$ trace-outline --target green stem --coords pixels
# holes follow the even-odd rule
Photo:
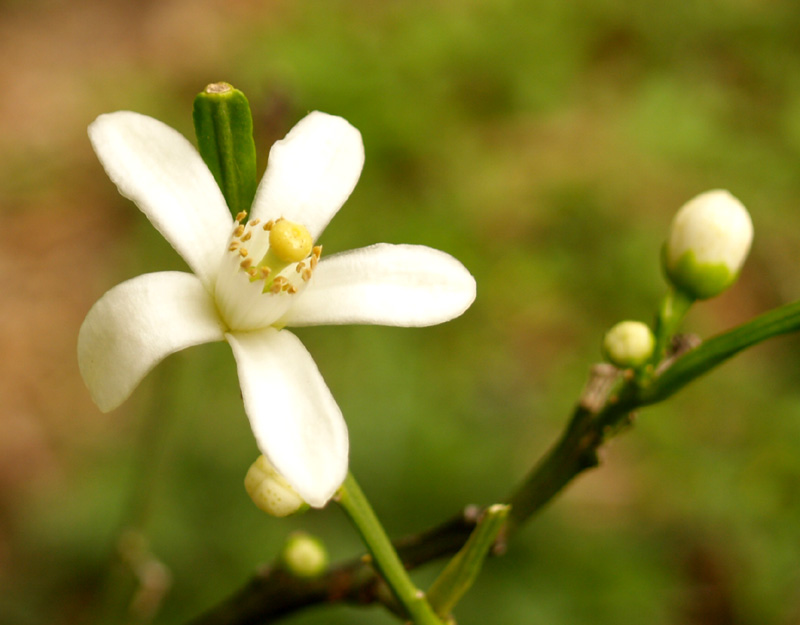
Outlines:
[[[657,365],[665,356],[670,338],[675,332],[691,306],[696,300],[679,289],[671,288],[664,298],[659,309],[655,327],[656,343],[653,358],[653,364]]]
[[[443,625],[431,607],[423,592],[414,585],[367,499],[352,474],[349,473],[338,493],[338,500],[356,527],[372,556],[374,564],[416,625]]]
[[[503,527],[511,506],[496,503],[485,510],[479,523],[464,546],[448,564],[431,586],[428,592],[429,602],[438,615],[447,619],[457,603],[475,582],[485,560]]]

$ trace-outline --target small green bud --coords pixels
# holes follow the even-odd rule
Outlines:
[[[605,335],[602,347],[603,353],[607,360],[619,368],[636,368],[642,366],[652,357],[655,346],[655,338],[651,330],[646,324],[636,321],[623,321],[612,327]]]
[[[248,101],[244,94],[226,82],[209,84],[194,100],[193,117],[199,152],[212,173],[224,196],[232,215],[250,210],[257,186],[256,163],[256,152],[253,134],[252,115]]]
[[[752,221],[745,207],[727,191],[716,190],[704,193],[691,200],[680,209],[673,220],[667,240],[663,249],[662,262],[667,279],[678,289],[695,299],[705,299],[718,295],[732,285],[735,281],[750,249],[753,235]]]
[[[323,543],[317,538],[303,532],[296,532],[289,537],[281,552],[281,558],[287,570],[297,577],[315,577],[321,575],[326,569],[328,565],[328,553]]]
[[[245,488],[256,506],[265,512],[276,517],[284,517],[307,508],[308,506],[283,477],[275,469],[262,454],[253,464],[247,472],[244,482]]]

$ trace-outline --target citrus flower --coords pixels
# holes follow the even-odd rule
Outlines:
[[[475,281],[461,263],[443,252],[422,246],[379,244],[324,257],[315,241],[355,187],[365,159],[361,134],[343,119],[314,111],[299,122],[284,139],[274,144],[248,218],[243,212],[233,220],[213,176],[194,147],[177,131],[150,117],[126,111],[101,115],[88,129],[91,142],[106,171],[122,195],[132,200],[186,262],[193,273],[174,271],[145,274],[122,283],[108,291],[90,310],[79,332],[78,357],[81,374],[96,404],[104,413],[118,407],[157,363],[172,353],[194,345],[223,340],[230,344],[237,366],[244,405],[259,449],[302,499],[312,506],[323,507],[345,478],[348,461],[348,435],[342,414],[308,351],[286,327],[348,323],[427,327],[457,317],[470,306],[475,296]]]

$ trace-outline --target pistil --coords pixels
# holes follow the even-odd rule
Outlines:
[[[245,224],[247,214],[243,211],[236,216],[237,224],[233,233],[233,237],[228,249],[240,256],[239,267],[248,275],[251,282],[263,281],[262,292],[273,294],[286,293],[290,294],[297,293],[299,285],[290,276],[296,273],[303,282],[308,282],[320,258],[322,246],[313,246],[313,241],[309,232],[304,226],[282,218],[266,221],[259,229],[260,220],[256,219]],[[265,245],[264,237],[268,237],[268,246],[261,259],[256,262],[257,256],[252,255],[251,250],[263,250]],[[294,265],[295,272],[287,275],[281,275],[286,268]]]

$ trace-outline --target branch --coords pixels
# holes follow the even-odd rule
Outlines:
[[[189,625],[263,625],[304,608],[325,604],[344,603],[359,605],[381,603],[396,611],[390,592],[371,565],[368,558],[360,557],[341,563],[320,577],[310,579],[293,576],[280,566],[268,567],[258,573],[241,589],[207,613],[192,621]],[[480,509],[470,505],[460,514],[439,526],[422,533],[397,540],[394,544],[402,561],[409,570],[442,557],[455,554],[467,540],[480,515]]]
[[[240,590],[204,615],[193,621],[189,625],[260,625],[277,621],[281,617],[302,609],[322,604],[343,603],[362,605],[377,603],[383,604],[393,611],[398,611],[391,594],[368,560],[364,556],[339,564],[320,577],[309,579],[295,577],[280,567],[268,567],[253,578]],[[500,554],[512,532],[549,501],[578,474],[597,465],[596,449],[602,444],[609,429],[598,417],[604,415],[606,421],[615,421],[614,415],[626,415],[627,405],[617,401],[611,404],[585,394],[584,399],[577,407],[563,436],[509,499],[512,508],[508,523],[494,550]],[[404,566],[409,570],[458,552],[465,544],[482,513],[478,506],[467,506],[463,511],[437,527],[398,540],[393,543]],[[595,393],[597,373],[586,387]],[[605,407],[599,413],[586,406],[591,404]]]
[[[512,506],[508,521],[494,548],[494,554],[502,553],[514,532],[548,503],[577,476],[599,464],[598,451],[605,441],[631,425],[633,410],[660,402],[739,352],[771,337],[800,330],[800,301],[775,309],[683,353],[674,353],[646,376],[625,374],[605,364],[595,367],[562,435],[505,502]],[[397,613],[402,613],[389,591],[366,558],[361,557],[340,564],[318,578],[308,579],[292,576],[280,567],[266,568],[232,596],[189,625],[261,625],[274,622],[283,616],[312,606],[342,602],[360,605],[379,603]],[[432,529],[393,542],[406,569],[410,570],[443,557],[454,555],[465,544],[483,510],[475,506],[469,506],[449,520]]]

